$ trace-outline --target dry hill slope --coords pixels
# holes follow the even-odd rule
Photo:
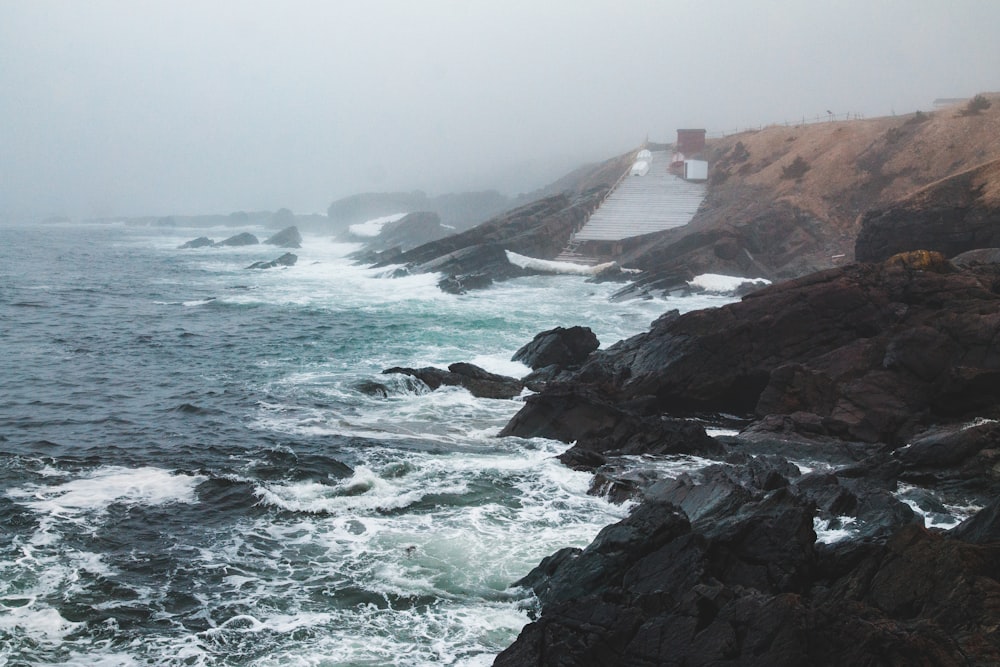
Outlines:
[[[774,126],[710,141],[705,153],[711,172],[708,197],[689,226],[638,239],[626,248],[621,263],[653,271],[675,271],[682,268],[698,273],[707,271],[787,279],[852,260],[861,214],[872,209],[879,209],[927,184],[1000,157],[1000,95],[991,94],[992,107],[977,114],[963,115],[964,104],[931,113],[796,126]]]

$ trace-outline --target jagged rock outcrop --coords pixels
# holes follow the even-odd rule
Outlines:
[[[512,264],[507,258],[506,251],[542,259],[554,258],[564,247],[572,232],[580,226],[607,188],[600,188],[572,198],[564,194],[548,197],[515,209],[464,232],[422,245],[407,252],[393,256],[384,263],[403,264],[410,273],[442,273],[454,280],[441,285],[450,289],[468,289],[473,285],[486,285],[495,280],[503,280],[526,274],[526,270]]]
[[[292,253],[286,253],[281,256],[271,261],[258,261],[246,267],[248,269],[260,270],[281,267],[289,267],[295,265],[298,259],[296,255]]]
[[[259,243],[257,237],[250,233],[245,232],[230,237],[222,241],[215,243],[213,247],[242,246],[255,245]]]
[[[855,246],[855,255],[858,261],[881,261],[897,253],[919,249],[937,251],[949,257],[973,250],[1000,247],[1000,160],[996,160],[931,184],[885,208],[869,211],[862,216],[860,229]]]
[[[961,271],[936,254],[916,253],[875,265],[852,265],[766,288],[725,307],[684,314],[668,313],[654,322],[650,331],[596,352],[578,372],[560,380],[582,387],[599,387],[604,401],[618,404],[642,401],[640,414],[679,413],[689,410],[759,415],[804,413],[815,415],[820,434],[861,441],[899,443],[932,423],[998,415],[1000,403],[1000,271],[994,264]],[[521,424],[533,424],[532,412],[547,412],[545,392],[529,401],[504,433],[521,436]]]
[[[302,238],[297,226],[290,226],[285,228],[268,238],[263,243],[269,245],[273,245],[284,248],[301,248]]]
[[[214,242],[210,238],[202,236],[187,242],[178,247],[181,249],[194,249],[204,247],[212,246]]]
[[[831,484],[825,480],[798,476],[797,469],[781,459],[771,458],[704,470],[699,481],[683,479],[663,483],[625,519],[604,529],[586,549],[564,549],[547,558],[518,584],[536,592],[542,612],[494,662],[498,667],[544,665],[787,665],[898,664],[987,665],[1000,658],[1000,640],[992,629],[1000,618],[1000,543],[989,538],[996,535],[994,507],[967,522],[969,541],[932,534],[919,526],[901,502],[890,499],[901,510],[884,512],[880,519],[882,539],[817,545],[813,528],[815,502]],[[871,513],[842,494],[828,494],[836,511],[872,518]]]

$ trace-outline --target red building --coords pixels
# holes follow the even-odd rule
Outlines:
[[[704,149],[706,142],[706,129],[677,129],[677,139],[675,147],[675,151],[686,156],[692,156]]]

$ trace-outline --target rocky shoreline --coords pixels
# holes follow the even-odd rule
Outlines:
[[[559,550],[516,585],[534,590],[539,605],[536,618],[496,661],[497,665],[901,664],[984,665],[1000,662],[1000,521],[1000,382],[1000,267],[990,263],[959,268],[937,253],[912,252],[875,264],[855,264],[766,288],[722,308],[661,316],[647,333],[591,353],[575,367],[552,369],[546,384],[510,422],[501,435],[554,438],[576,443],[560,458],[570,466],[595,472],[594,491],[638,502],[629,517],[603,531],[587,548]],[[708,459],[701,471],[675,479],[643,474],[628,455],[688,454]],[[698,416],[709,412],[746,415],[747,423],[737,435],[709,438]],[[948,532],[975,508],[983,508]]]

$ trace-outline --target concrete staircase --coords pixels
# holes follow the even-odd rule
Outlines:
[[[567,247],[557,259],[584,263],[584,259],[575,251],[583,241],[614,241],[681,226],[690,222],[705,196],[705,184],[685,181],[667,171],[671,157],[668,152],[653,152],[649,172],[644,176],[625,175],[601,205],[590,217],[580,231],[576,232]]]

